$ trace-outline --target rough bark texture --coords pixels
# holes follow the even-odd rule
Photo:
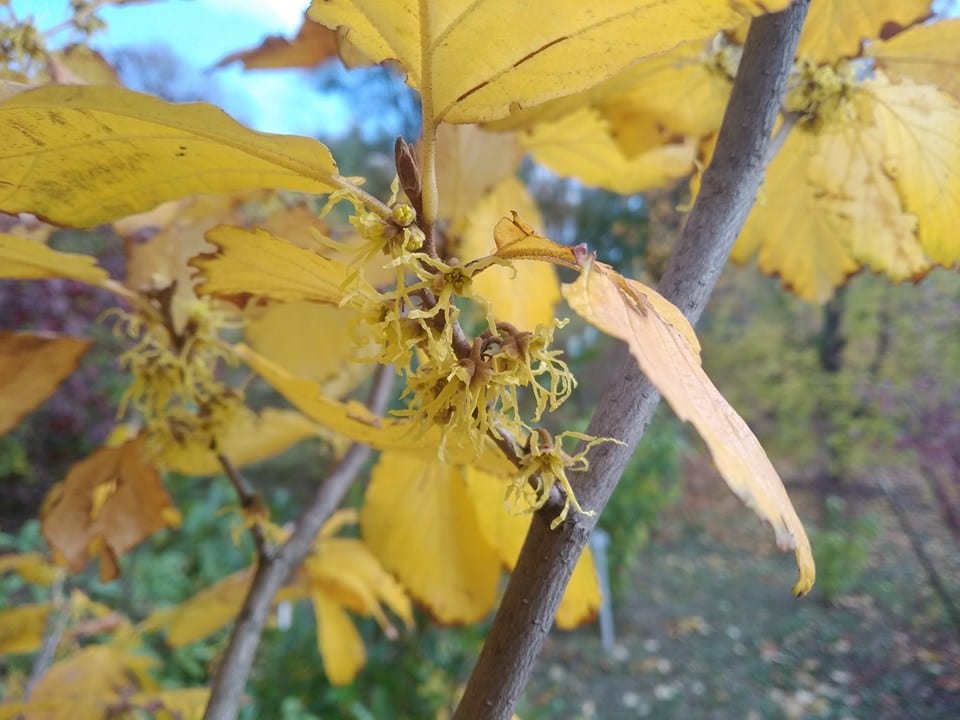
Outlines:
[[[366,445],[353,444],[320,486],[311,502],[296,521],[292,535],[273,553],[261,557],[249,592],[242,609],[235,622],[229,644],[211,685],[211,694],[203,720],[236,720],[245,687],[270,610],[274,596],[293,571],[305,558],[322,526],[338,506],[346,491],[359,474],[372,452]],[[375,413],[382,414],[389,400],[394,372],[391,366],[382,366],[375,380],[368,404]]]
[[[809,0],[796,0],[786,11],[758,18],[752,23],[712,161],[703,178],[701,190],[658,288],[694,323],[701,314],[756,197],[762,178],[769,141],[784,90]],[[528,681],[575,564],[586,543],[597,518],[574,514],[554,531],[548,528],[558,509],[548,503],[535,516],[491,630],[455,714],[454,720],[509,720]],[[625,446],[608,443],[595,447],[590,455],[591,471],[571,478],[575,493],[583,506],[601,512],[659,403],[659,395],[630,357],[612,387],[604,394],[590,424],[589,434],[623,439]]]

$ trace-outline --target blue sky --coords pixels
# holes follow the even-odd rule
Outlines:
[[[216,100],[224,109],[245,123],[262,131],[333,136],[346,132],[348,119],[341,99],[318,92],[309,72],[296,70],[243,72],[238,64],[202,75],[203,71],[231,52],[258,45],[267,35],[283,34],[289,37],[295,34],[310,0],[160,0],[105,8],[99,14],[108,24],[108,29],[94,37],[93,47],[106,52],[116,48],[149,45],[165,45],[198,71],[197,83],[206,79],[217,89]],[[67,0],[13,0],[12,5],[19,16],[33,16],[41,30],[47,30],[69,16]]]

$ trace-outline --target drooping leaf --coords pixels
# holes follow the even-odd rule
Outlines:
[[[24,605],[0,611],[0,655],[35,652],[41,648],[46,632],[47,620],[52,610],[52,605],[48,603]]]
[[[151,613],[138,627],[138,632],[150,632],[163,631],[168,645],[173,648],[183,647],[206,637],[234,620],[241,609],[253,576],[252,568],[247,568],[231,574],[212,584],[176,606],[158,609]]]
[[[505,504],[506,486],[502,478],[492,476],[474,467],[467,467],[465,473],[468,489],[473,502],[479,526],[485,540],[496,549],[503,565],[511,572],[514,568],[532,519],[532,514],[511,514]],[[560,629],[572,629],[592,619],[600,607],[601,597],[591,550],[587,546],[578,561],[559,605],[555,621]]]
[[[486,543],[480,530],[462,470],[435,459],[420,459],[391,452],[382,454],[372,473],[361,513],[363,537],[382,564],[396,575],[413,596],[423,603],[438,620],[445,623],[472,623],[482,618],[492,607],[500,574],[500,561],[495,549]]]
[[[927,16],[930,9],[931,0],[815,0],[810,6],[797,51],[798,56],[806,56],[818,62],[829,62],[845,57],[853,57],[859,54],[862,40],[878,37],[883,33],[911,25]]]
[[[366,660],[365,648],[359,633],[343,607],[323,592],[313,594],[312,601],[316,619],[319,649],[327,677],[332,685],[341,686],[351,683]]]
[[[295,68],[313,68],[336,56],[337,52],[337,33],[306,17],[294,38],[290,40],[282,36],[267,36],[258,47],[232,53],[218,61],[214,67],[223,67],[238,61],[242,63],[245,70],[260,69]]]
[[[626,194],[661,186],[692,172],[696,150],[695,141],[691,138],[675,138],[661,134],[661,142],[632,157],[627,157],[612,136],[609,121],[594,108],[582,108],[556,121],[537,125],[521,135],[521,143],[534,159],[560,175],[574,177],[587,184]]]
[[[368,0],[314,0],[308,13],[311,18],[331,28],[343,28],[348,40],[373,62],[397,60],[407,74],[407,82],[420,91],[431,120],[458,123],[483,122],[502,118],[514,110],[583,90],[604,80],[641,58],[653,55],[691,39],[710,36],[718,29],[735,25],[747,14],[783,9],[788,1],[677,0],[668,4],[634,0],[610,0],[601,4],[575,3],[558,12],[555,4],[542,1],[518,3],[495,0],[449,2],[402,0],[386,5]]]
[[[0,331],[0,435],[5,434],[18,424],[22,418],[50,396],[64,379],[76,369],[80,359],[90,347],[90,341],[71,337],[4,331]]]
[[[220,474],[225,470],[217,458],[218,452],[228,458],[236,469],[281,454],[301,440],[318,435],[319,429],[317,425],[296,411],[266,408],[258,413],[243,413],[218,441],[217,450],[192,444],[181,445],[175,444],[167,448],[156,460],[167,469],[188,475],[203,476]]]
[[[198,294],[223,295],[248,294],[283,301],[304,300],[338,304],[355,288],[346,286],[355,273],[352,269],[338,261],[324,257],[314,251],[299,247],[262,229],[247,230],[239,227],[221,225],[206,233],[207,240],[217,246],[217,253],[196,257],[189,263],[203,274],[203,281],[196,286]],[[375,295],[377,291],[360,279],[358,289],[368,297]],[[359,295],[350,304],[363,304]]]
[[[863,97],[869,99],[873,117],[883,137],[882,170],[893,179],[906,210],[917,216],[919,242],[930,259],[945,266],[960,260],[960,237],[956,231],[960,224],[960,100],[933,87],[913,84],[906,81],[892,85],[879,76],[863,84]]]
[[[917,82],[935,86],[960,99],[960,55],[957,51],[957,45],[960,38],[960,18],[938,20],[929,24],[917,25],[889,39],[872,42],[866,47],[866,54],[876,60],[877,64],[891,75],[898,78],[905,77]]]
[[[166,201],[199,193],[224,193],[264,187],[315,193],[329,192],[338,169],[327,147],[309,138],[265,134],[247,129],[213,106],[198,103],[177,105],[118,87],[66,85],[43,87],[22,92],[0,102],[0,125],[7,140],[0,150],[0,210],[10,213],[31,212],[57,225],[87,227],[148,210]]]
[[[63,483],[53,488],[45,501],[41,516],[43,534],[54,551],[60,554],[73,572],[80,572],[94,555],[100,558],[100,577],[103,582],[113,579],[119,574],[118,559],[154,531],[177,524],[178,516],[162,483],[158,472],[148,456],[143,437],[138,437],[114,448],[102,448],[71,468]]]
[[[688,341],[693,330],[675,307],[650,288],[622,277],[606,266],[594,264],[585,268],[577,282],[563,286],[564,297],[576,312],[601,330],[626,342],[641,369],[662,394],[679,417],[692,423],[706,443],[723,478],[738,497],[773,527],[779,547],[794,550],[800,573],[794,592],[801,596],[812,587],[815,575],[814,563],[808,538],[779,477],[756,438],[742,419],[725,400],[702,370],[698,349]]]
[[[87,255],[59,252],[42,243],[20,236],[0,233],[0,277],[11,279],[38,279],[61,278],[76,280],[97,286],[105,286],[109,280],[109,273],[97,264],[96,258]]]
[[[560,300],[559,283],[553,266],[542,263],[520,263],[515,268],[493,266],[476,275],[472,282],[472,292],[491,302],[496,320],[512,323],[519,328],[533,329],[541,324],[547,325],[553,322],[555,306]],[[503,216],[513,210],[539,227],[544,225],[536,204],[523,183],[511,176],[501,181],[477,202],[467,217],[461,239],[454,253],[464,262],[493,253],[495,249],[492,229]]]

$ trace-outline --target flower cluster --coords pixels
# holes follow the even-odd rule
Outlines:
[[[849,99],[856,80],[854,66],[848,62],[837,65],[819,65],[805,57],[797,62],[790,75],[786,98],[784,103],[787,110],[799,114],[802,123],[810,129],[815,130],[839,118],[849,103]]]

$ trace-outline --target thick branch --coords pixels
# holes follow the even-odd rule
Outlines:
[[[660,289],[693,323],[698,319],[753,204],[762,179],[768,145],[809,1],[797,0],[786,11],[758,18],[752,23],[712,161],[703,178],[701,190],[661,281]],[[530,676],[574,566],[588,540],[597,517],[573,516],[552,532],[549,527],[554,515],[537,511],[490,632],[455,715],[455,720],[509,720]],[[571,482],[583,506],[601,512],[660,401],[657,391],[641,373],[631,357],[603,397],[588,429],[590,435],[620,438],[626,445],[607,443],[596,446],[590,453],[591,472],[573,475]]]
[[[348,489],[363,468],[371,452],[369,447],[355,442],[349,449],[318,489],[313,499],[299,517],[289,538],[273,555],[259,563],[243,607],[235,622],[230,641],[211,685],[211,694],[203,720],[235,720],[260,639],[276,593],[309,552],[320,529],[337,507]],[[383,414],[391,396],[394,373],[392,366],[380,366],[367,405],[377,414]]]

